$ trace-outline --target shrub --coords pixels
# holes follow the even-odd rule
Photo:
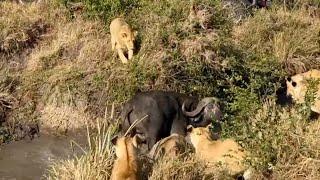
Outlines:
[[[138,90],[171,90],[197,96],[216,96],[222,100],[224,116],[223,136],[234,138],[247,148],[252,151],[255,158],[250,163],[262,173],[271,169],[276,177],[285,177],[290,170],[298,172],[306,177],[319,177],[316,169],[311,166],[317,164],[317,148],[313,146],[314,141],[308,138],[318,134],[306,129],[313,126],[306,121],[308,113],[299,113],[296,108],[281,107],[276,104],[276,92],[283,83],[285,76],[319,67],[319,20],[315,12],[301,5],[291,9],[276,3],[270,10],[255,10],[252,15],[236,25],[230,17],[230,10],[217,0],[193,1],[166,0],[162,1],[147,1],[143,0],[117,1],[100,0],[96,1],[62,1],[67,7],[52,5],[29,4],[22,6],[6,2],[0,4],[2,12],[0,42],[1,46],[0,57],[8,59],[0,64],[0,88],[17,98],[19,105],[11,110],[8,121],[21,123],[29,121],[39,122],[42,126],[63,132],[84,127],[85,123],[94,124],[91,119],[101,118],[105,116],[105,109],[113,102],[116,110]],[[113,17],[125,15],[126,20],[139,32],[137,45],[138,49],[132,61],[124,66],[111,50],[110,37],[106,29]],[[55,166],[56,172],[71,173],[70,177],[75,177],[70,170],[91,168],[89,161],[97,156],[90,151],[82,158],[62,164]],[[103,151],[107,155],[97,161],[109,164],[104,167],[97,165],[98,171],[87,171],[103,178],[108,177],[112,159],[109,146]],[[70,16],[69,8],[70,2],[82,2],[85,10],[77,16]],[[9,37],[14,37],[9,49],[4,51],[3,46]],[[290,166],[289,162],[295,164],[311,163],[299,169],[295,166]],[[25,46],[25,40],[36,37],[31,46]],[[189,170],[190,166],[186,166],[181,175],[174,172],[170,175],[182,177],[184,172]],[[49,27],[46,31],[40,31],[37,25]],[[290,177],[296,178],[301,175],[292,173]],[[190,159],[181,159],[180,164]],[[166,167],[174,167],[169,162]],[[28,35],[27,31],[31,31],[32,36]],[[292,153],[285,153],[286,148]],[[295,141],[304,142],[300,144]]]
[[[131,12],[134,8],[138,8],[140,5],[140,0],[94,0],[96,1],[88,0],[57,0],[59,1],[63,4],[68,7],[73,3],[80,2],[84,4],[87,11],[86,10],[86,15],[91,18],[97,19],[103,19],[106,24],[110,24],[111,20],[117,16],[123,16]]]

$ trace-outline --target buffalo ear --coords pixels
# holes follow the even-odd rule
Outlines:
[[[187,127],[187,131],[188,133],[192,132],[193,128],[193,126],[192,125],[188,125]]]
[[[118,135],[114,136],[111,140],[111,143],[114,145],[116,145],[118,139]]]

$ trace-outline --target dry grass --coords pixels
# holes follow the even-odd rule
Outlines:
[[[82,17],[78,17],[75,21],[71,21],[68,17],[68,13],[65,9],[54,3],[28,4],[24,6],[12,3],[1,3],[1,10],[4,15],[1,22],[2,32],[0,39],[2,49],[0,55],[7,56],[14,56],[11,60],[1,68],[4,72],[11,71],[11,65],[17,57],[18,70],[11,73],[21,82],[13,87],[3,87],[6,89],[12,88],[18,99],[20,108],[14,109],[14,115],[10,117],[9,121],[21,123],[33,121],[39,122],[42,128],[62,133],[85,127],[86,122],[92,117],[88,112],[88,102],[91,95],[92,88],[88,88],[88,83],[97,75],[93,75],[112,63],[112,54],[109,47],[109,37],[104,30],[101,22],[85,21]],[[85,75],[89,75],[83,83],[79,83]],[[39,28],[43,28],[47,28],[40,32]],[[100,108],[101,112],[104,110],[104,106]],[[13,12],[14,16],[9,15]]]
[[[50,28],[48,20],[52,20],[55,15],[50,9],[45,6],[48,4],[34,4],[23,6],[15,4],[15,5],[10,2],[1,2],[0,7],[0,15],[1,13],[0,22],[0,27],[1,31],[0,36],[0,51],[4,54],[9,55],[13,55],[21,52],[26,49],[33,48],[41,38],[44,33]],[[64,11],[56,11],[55,13],[59,14]]]
[[[86,122],[93,117],[87,111],[88,108],[89,94],[87,94],[86,84],[77,84],[78,81],[82,81],[83,76],[96,73],[99,68],[111,63],[107,61],[112,55],[109,49],[109,39],[99,22],[90,22],[84,21],[81,17],[75,21],[70,22],[66,21],[61,21],[55,24],[55,29],[48,35],[49,39],[42,41],[38,47],[34,49],[28,58],[26,71],[31,77],[36,76],[40,72],[51,72],[45,80],[49,84],[43,88],[42,93],[43,107],[41,108],[39,121],[44,128],[58,130],[61,132],[80,128],[84,128]],[[78,90],[74,86],[81,85]]]
[[[319,121],[311,122],[307,122],[304,117],[293,109],[281,108],[277,107],[273,100],[265,102],[264,107],[257,112],[257,116],[250,119],[252,131],[258,135],[253,139],[244,142],[244,146],[251,151],[251,157],[248,163],[252,164],[257,170],[253,175],[253,179],[262,179],[268,177],[274,179],[283,179],[287,178],[294,179],[316,179],[320,176],[319,172],[320,152],[318,136],[320,135],[320,125]],[[50,178],[55,179],[89,179],[97,177],[99,179],[109,179],[114,159],[114,154],[110,142],[110,138],[115,131],[115,126],[109,126],[109,129],[104,126],[96,135],[90,135],[89,148],[84,155],[71,160],[64,161],[56,164],[50,170]],[[151,179],[232,179],[222,168],[209,166],[195,157],[191,150],[173,159],[167,157],[161,158],[153,164],[147,163],[142,170],[145,176]],[[263,164],[267,162],[269,173]],[[261,128],[269,128],[263,130]]]
[[[227,178],[226,174],[223,178],[223,171],[220,172],[215,169],[211,169],[208,172],[209,168],[205,162],[199,161],[201,160],[196,159],[194,154],[189,152],[188,154],[182,154],[175,158],[171,158],[165,157],[154,164],[152,173],[149,179],[156,180],[168,179],[169,180],[184,180],[211,179],[215,179],[222,178],[226,179]]]
[[[74,107],[71,105],[64,105],[58,106],[50,105],[46,105],[42,111],[41,110],[41,115],[39,119],[42,130],[46,129],[52,133],[67,133],[69,129],[70,130],[72,131],[76,130],[85,128],[86,123],[90,123],[90,121],[91,117],[86,113],[85,114],[85,109],[82,107]]]
[[[228,18],[234,18],[219,3],[211,1],[195,1],[198,18],[193,19],[204,26],[199,28],[190,22],[190,2],[173,0],[148,2],[141,0],[142,7],[128,11],[127,19],[139,33],[139,51],[128,65],[122,65],[117,57],[112,53],[106,24],[101,20],[83,18],[84,11],[72,18],[69,10],[54,3],[30,4],[22,6],[8,2],[0,2],[0,58],[7,61],[0,61],[0,85],[1,91],[18,100],[7,119],[14,123],[39,122],[42,128],[46,128],[56,133],[63,133],[80,128],[96,126],[92,119],[102,119],[106,121],[105,109],[110,106],[108,102],[114,102],[116,109],[137,90],[149,90],[154,89],[173,90],[201,96],[218,95],[227,106],[224,110],[227,118],[231,117],[239,121],[233,126],[224,125],[224,130],[228,135],[238,139],[243,146],[252,152],[253,159],[250,163],[257,169],[256,179],[261,179],[271,175],[274,179],[297,178],[319,179],[319,127],[319,122],[311,122],[298,110],[302,107],[279,107],[274,100],[265,101],[266,94],[275,97],[276,82],[283,77],[278,75],[278,71],[284,70],[288,74],[300,72],[310,68],[319,68],[319,33],[320,21],[314,9],[298,8],[286,9],[282,6],[276,6],[272,9],[255,11],[254,16],[243,19],[239,24],[234,25]],[[72,160],[57,162],[50,171],[49,179],[109,179],[114,156],[110,141],[115,129],[114,125],[109,127],[99,124],[104,127],[93,128],[90,135],[90,145],[83,155]],[[154,166],[154,170],[148,174],[150,179],[213,179],[227,179],[222,171],[204,172],[205,164],[193,158],[191,154],[185,154],[177,159],[159,161]],[[272,62],[276,65],[268,67]],[[200,11],[204,11],[203,18]]]
[[[14,130],[9,127],[3,127],[7,120],[11,110],[16,107],[17,102],[15,98],[8,93],[0,92],[0,136],[0,144],[1,144],[7,141],[7,137],[3,136],[2,135],[2,134],[6,134],[9,131],[11,131]]]
[[[70,66],[83,68],[85,65],[87,71],[94,71],[99,63],[110,58],[112,54],[109,47],[109,36],[103,31],[103,27],[100,22],[92,22],[84,21],[81,17],[76,20],[71,22],[61,20],[56,23],[54,29],[47,35],[51,38],[41,42],[40,46],[34,49],[28,60],[27,70],[44,70],[54,68],[62,68]]]
[[[16,102],[16,101],[12,96],[7,93],[0,93],[0,123],[1,123],[6,121],[6,116],[9,110],[11,110]]]
[[[111,140],[117,131],[119,121],[113,118],[114,114],[114,108],[110,112],[107,109],[105,119],[97,119],[95,124],[92,126],[87,126],[88,147],[80,147],[83,151],[83,155],[76,156],[74,159],[60,161],[55,163],[48,169],[47,178],[52,179],[66,180],[72,179],[76,180],[97,179],[97,180],[108,179],[111,177],[112,166],[115,159],[115,152]],[[167,179],[184,179],[188,180],[205,179],[232,179],[223,169],[218,166],[209,166],[204,162],[197,159],[190,146],[186,146],[187,150],[183,153],[174,158],[164,156],[156,161],[153,161],[144,155],[139,154],[139,160],[141,164],[140,169],[142,173],[142,179],[150,179],[154,180]],[[115,122],[112,124],[108,124],[105,122]],[[92,129],[88,127],[95,127]]]
[[[292,10],[277,7],[267,11],[263,10],[256,12],[254,16],[248,19],[240,25],[234,28],[234,37],[239,46],[248,48],[251,51],[277,58],[283,65],[288,73],[292,74],[304,72],[312,67],[320,67],[318,53],[319,55],[320,50],[318,42],[319,40],[320,22],[319,18],[313,15],[313,11],[309,9],[303,8]]]
[[[242,141],[245,148],[249,149],[252,157],[249,161],[256,169],[257,171],[254,175],[256,179],[267,177],[274,179],[318,179],[320,176],[319,172],[320,149],[318,145],[319,141],[317,137],[320,135],[319,128],[319,121],[309,121],[305,115],[294,108],[283,108],[275,104],[275,101],[270,99],[266,101],[261,109],[257,111],[256,115],[248,120],[247,121],[251,130],[245,131],[247,140]],[[239,134],[238,138],[244,134]]]
[[[88,133],[88,148],[84,148],[84,154],[76,157],[74,159],[61,161],[54,164],[48,169],[48,179],[60,179],[64,180],[71,179],[81,180],[92,179],[109,179],[111,175],[112,166],[116,156],[111,143],[111,139],[115,132],[117,126],[111,125],[107,127],[104,122],[97,121],[96,127],[97,133]],[[233,179],[227,175],[225,171],[217,166],[217,167],[209,166],[204,162],[196,159],[190,148],[186,153],[182,154],[175,158],[164,157],[159,159],[155,162],[151,162],[148,158],[143,155],[139,155],[139,158],[142,163],[141,169],[142,173],[142,179],[150,179],[154,180],[167,179],[184,179],[188,180],[205,179]]]
[[[298,120],[295,122],[284,122],[279,129],[284,131],[284,135],[282,138],[282,142],[279,142],[277,153],[277,162],[275,165],[275,177],[282,179],[286,178],[293,179],[316,179],[320,177],[320,149],[318,145],[320,142],[318,138],[320,134],[319,129],[320,128],[319,121],[313,122],[307,122],[304,120]]]
[[[80,180],[95,179],[100,180],[109,179],[111,175],[112,166],[114,158],[114,153],[112,147],[111,139],[116,129],[112,126],[107,127],[101,122],[97,121],[97,133],[94,135],[89,133],[88,129],[88,142],[89,144],[88,149],[84,149],[84,155],[75,158],[75,159],[58,162],[51,167],[49,171],[48,179],[67,180]]]

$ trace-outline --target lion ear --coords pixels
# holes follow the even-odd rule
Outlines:
[[[291,82],[292,78],[291,80],[291,77],[287,77],[286,80],[289,82]]]
[[[140,143],[140,138],[136,135],[135,135],[132,140],[133,146],[137,148],[138,148],[138,146]]]
[[[114,145],[116,145],[118,139],[118,135],[114,136],[111,140],[111,143]]]
[[[187,127],[187,131],[188,133],[192,132],[193,128],[193,126],[192,125],[188,125]]]
[[[124,39],[125,37],[126,39],[127,35],[126,33],[122,33],[121,35]]]
[[[133,33],[134,37],[137,37],[138,33],[138,31],[134,31]]]

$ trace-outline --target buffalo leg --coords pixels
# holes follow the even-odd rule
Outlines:
[[[150,120],[148,124],[148,128],[147,132],[148,132],[147,136],[148,140],[147,145],[148,143],[148,150],[151,150],[154,145],[159,140],[163,137],[163,134],[161,134],[161,130],[163,125],[163,119],[164,119],[163,115],[159,112],[155,111],[156,112],[149,113],[149,116]]]
[[[181,119],[177,116],[173,121],[170,133],[171,134],[175,133],[180,135],[185,136],[186,134],[186,130],[187,124],[185,120],[183,119]]]
[[[155,139],[157,138],[149,138],[148,141],[148,150],[150,151],[154,145],[155,145],[157,140]]]
[[[154,145],[154,143],[155,145],[158,139],[158,137],[157,130],[159,129],[153,128],[151,129],[149,129],[148,133],[149,133],[147,138],[148,150],[151,150]]]

